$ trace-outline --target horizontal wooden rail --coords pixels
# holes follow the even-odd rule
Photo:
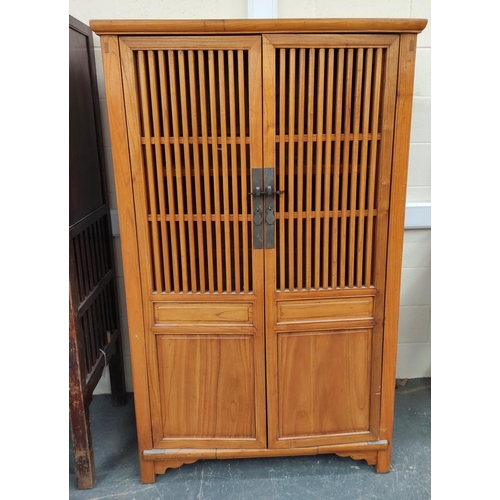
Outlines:
[[[228,459],[242,457],[273,457],[297,455],[309,455],[324,454],[342,452],[349,452],[372,451],[384,450],[388,448],[388,440],[378,440],[376,441],[368,441],[325,446],[316,446],[287,449],[223,449],[219,448],[213,449],[163,449],[143,450],[143,456],[144,460],[149,460],[197,458],[201,459],[208,458]]]
[[[214,142],[214,139],[210,137],[211,138],[195,137],[191,136],[186,140],[182,137],[173,138],[173,137],[168,138],[169,144],[197,144],[202,145],[206,142],[208,144],[221,144],[228,142],[238,144],[250,144],[250,137],[241,138],[240,136],[233,137],[229,136],[224,138],[218,137]],[[153,136],[149,137],[141,137],[141,144],[147,145],[159,143],[163,145],[167,142],[166,141],[165,137],[158,137]]]
[[[231,214],[229,215],[222,215],[217,216],[212,214],[208,216],[204,214],[202,215],[191,215],[172,215],[156,215],[155,219],[159,222],[177,222],[182,221],[186,222],[190,220],[197,222],[201,221],[205,222],[208,220],[213,222],[218,221],[222,222],[226,220],[232,221],[236,220],[240,221],[244,221],[244,216]],[[322,211],[312,215],[304,213],[293,213],[291,217],[289,213],[282,214],[282,217],[286,219],[308,219],[323,218],[327,216],[332,219],[334,212],[330,211],[326,212]],[[350,217],[352,211],[348,210],[342,213],[339,212],[335,214],[337,218],[341,218],[343,216]],[[360,215],[367,216],[369,211],[365,210],[361,211],[357,210],[355,212],[355,217],[359,217]],[[148,221],[152,221],[153,217],[148,214]],[[372,211],[373,216],[377,215],[377,210]]]

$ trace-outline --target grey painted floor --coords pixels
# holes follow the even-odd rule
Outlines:
[[[394,434],[391,473],[377,474],[374,468],[365,462],[329,455],[300,457],[223,460],[203,460],[174,469],[170,469],[163,475],[156,475],[156,484],[144,485],[140,484],[132,394],[125,407],[112,407],[110,394],[95,396],[90,408],[96,472],[96,482],[92,490],[76,490],[71,441],[69,452],[69,499],[178,500],[246,500],[316,499],[321,500],[379,499],[396,500],[427,500],[431,498],[431,398],[430,379],[412,379],[396,390]]]

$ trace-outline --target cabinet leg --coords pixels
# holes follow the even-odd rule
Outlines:
[[[154,462],[150,461],[145,461],[140,458],[140,473],[141,483],[146,484],[150,484],[155,483],[155,475]]]
[[[88,407],[83,404],[83,397],[80,405],[70,402],[70,420],[72,439],[74,454],[74,464],[77,487],[79,489],[92,489],[95,479],[95,471],[93,447],[92,442]]]
[[[126,404],[126,388],[124,371],[124,367],[122,345],[122,341],[120,336],[117,337],[116,344],[116,349],[114,354],[111,358],[109,364],[109,369],[112,399],[112,405],[116,407],[123,406]],[[120,335],[120,330],[117,334]]]
[[[378,452],[377,460],[376,465],[376,472],[379,473],[386,473],[390,472],[391,449],[391,445],[387,450],[381,451]]]

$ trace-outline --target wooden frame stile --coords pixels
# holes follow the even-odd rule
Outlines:
[[[387,266],[384,335],[384,342],[383,349],[384,353],[382,379],[382,398],[380,432],[380,439],[388,439],[389,447],[378,454],[376,468],[379,473],[389,472],[392,447],[394,412],[395,386],[400,295],[401,283],[404,230],[404,220],[410,140],[411,123],[417,35],[403,33],[400,37],[397,94],[395,121],[398,125],[394,133],[393,160],[393,174],[390,198],[390,210],[387,257],[391,265]]]
[[[255,93],[254,95],[250,94],[249,99],[250,104],[249,115],[257,116],[262,118],[251,120],[251,128],[250,133],[255,137],[255,143],[250,145],[250,172],[253,165],[256,165],[258,160],[263,161],[264,157],[264,147],[262,130],[264,126],[264,119],[261,114],[264,104],[262,74],[262,68],[261,64],[256,64],[255,71],[249,71],[249,87],[250,91]],[[265,330],[266,326],[265,307],[265,297],[261,295],[257,298],[261,308],[261,310],[256,311],[255,324],[263,326],[264,330],[256,346],[265,358],[266,352],[266,339]],[[264,258],[259,258],[259,250],[252,249],[254,266],[254,276],[262,281],[262,289],[264,289],[265,269],[265,262]],[[262,418],[256,418],[256,432],[262,436],[260,443],[262,448],[267,447],[267,413],[263,408]],[[256,370],[256,389],[262,388],[262,402],[267,405],[266,396],[267,392],[266,377],[266,363],[262,363],[262,371]],[[257,61],[261,59],[262,42],[259,36],[259,42],[249,50],[249,54]],[[252,198],[251,212],[253,215],[253,200]],[[253,238],[253,228],[252,230],[252,240]]]
[[[134,208],[133,180],[131,170],[128,141],[123,140],[128,137],[123,91],[119,41],[119,36],[102,35],[101,39],[104,73],[105,79],[111,83],[106,86],[106,94],[115,181],[117,188],[116,192],[119,211],[119,223],[125,286],[129,336],[132,355],[131,359],[134,390],[134,403],[137,423],[141,481],[145,483],[154,482],[155,476],[154,463],[142,461],[142,451],[152,447],[152,439],[150,421],[149,387],[148,380],[147,360],[145,348],[142,291],[137,240],[137,232]]]
[[[262,86],[267,89],[262,101],[263,119],[262,136],[263,144],[262,156],[263,160],[263,166],[275,166],[275,146],[274,142],[275,132],[275,106],[276,92],[274,75],[275,63],[274,48],[269,41],[266,36],[262,36]],[[276,359],[277,355],[276,349],[268,334],[274,326],[274,314],[269,313],[275,302],[274,293],[276,289],[276,272],[266,276],[266,287],[273,291],[265,296],[265,305],[267,313],[265,317],[265,324],[266,336],[265,340],[266,358],[266,388],[267,422],[268,446],[274,432],[278,433],[278,416],[272,403],[277,397],[277,383],[269,383],[277,380],[277,364],[268,360]],[[265,251],[264,262],[264,269],[270,269],[274,266],[275,258],[275,249]]]
[[[127,120],[127,132],[130,155],[130,168],[132,175],[133,192],[132,209],[135,214],[135,223],[140,241],[148,241],[148,233],[146,208],[148,204],[144,174],[138,166],[144,164],[148,174],[150,184],[154,178],[151,154],[151,148],[147,147],[144,155],[140,141],[140,118],[137,113],[138,106],[136,100],[145,99],[144,88],[146,84],[144,69],[146,63],[144,54],[140,53],[138,60],[138,79],[135,78],[134,60],[133,51],[129,48],[126,39],[119,40],[122,65],[122,77],[128,81],[123,86],[124,101]],[[150,292],[153,288],[152,279],[157,283],[161,281],[159,274],[160,265],[155,266],[156,273],[152,276],[151,252],[149,246],[145,244],[142,256],[138,248],[138,256],[141,280],[143,317],[143,341],[145,350],[146,364],[144,368],[149,382],[149,402],[152,445],[139,451],[142,460],[143,450],[152,448],[158,440],[161,423],[157,417],[161,414],[158,410],[160,406],[160,399],[158,385],[150,382],[157,379],[157,364],[150,361],[156,359],[156,345],[147,333],[152,320],[153,313],[150,304]],[[144,122],[145,136],[152,137],[149,128],[149,117],[145,117]],[[158,246],[158,236],[153,223],[153,245]],[[151,212],[156,215],[155,201],[151,199]]]
[[[381,393],[383,364],[384,320],[387,282],[384,274],[386,269],[387,255],[388,217],[390,198],[391,172],[393,167],[391,159],[393,143],[397,74],[399,50],[399,37],[395,37],[394,41],[387,49],[384,74],[386,75],[382,104],[384,108],[382,112],[383,119],[381,124],[381,132],[383,148],[379,153],[379,162],[382,167],[378,173],[376,184],[380,186],[379,197],[379,204],[377,212],[374,248],[374,262],[379,261],[385,265],[374,266],[374,283],[379,283],[377,293],[374,298],[374,309],[380,311],[380,318],[373,330],[373,350],[372,355],[373,359],[372,384],[373,389],[372,396],[374,400],[370,424],[372,429],[379,429],[381,418]],[[384,440],[387,438],[379,435],[379,439]]]

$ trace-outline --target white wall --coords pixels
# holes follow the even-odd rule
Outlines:
[[[429,23],[418,39],[408,186],[407,201],[430,206],[430,159],[431,155],[430,112],[431,103],[430,66],[431,51],[430,0],[359,0],[355,3],[348,0],[304,0],[298,1],[274,0],[278,17],[408,17],[429,19]],[[431,375],[431,349],[430,328],[431,306],[431,260],[430,256],[431,234],[430,221],[428,229],[405,229],[397,373],[398,378],[427,377]],[[88,25],[90,19],[147,19],[248,18],[247,0],[216,0],[211,2],[198,0],[182,0],[176,3],[169,0],[69,0],[69,14]],[[107,117],[99,38],[94,35],[98,81],[103,129],[110,204],[111,209],[116,210],[116,200]],[[115,235],[114,242],[117,271],[122,333],[124,342],[124,356],[127,390],[132,391],[130,355],[126,314],[124,285],[119,236]],[[96,394],[110,392],[109,376],[106,372],[95,390]],[[249,0],[253,5],[265,10],[267,3],[260,0]],[[428,210],[416,208],[418,218],[421,212],[428,218]],[[268,7],[269,17],[272,17],[272,8]]]

